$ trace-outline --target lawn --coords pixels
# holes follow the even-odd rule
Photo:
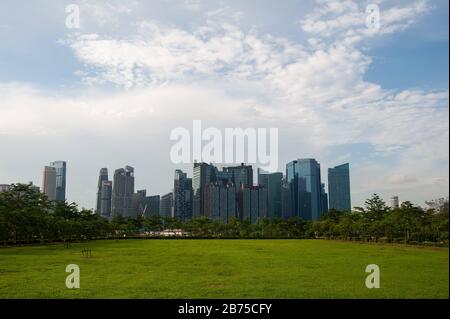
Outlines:
[[[449,298],[449,262],[448,249],[366,244],[318,240],[112,240],[74,244],[68,249],[62,244],[43,246],[0,248],[0,298]],[[67,289],[65,285],[65,267],[69,264],[76,264],[80,266],[81,289]],[[381,274],[381,289],[368,289],[365,285],[365,269],[368,264],[378,264]],[[92,258],[85,258],[81,252],[85,247],[92,250]]]

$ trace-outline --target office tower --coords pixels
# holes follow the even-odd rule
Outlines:
[[[115,170],[114,177],[113,185],[112,204],[112,215],[115,216],[121,215],[123,217],[137,217],[133,208],[134,181],[134,168],[129,166],[125,166],[127,167]]]
[[[322,183],[321,192],[322,209],[321,213],[324,215],[328,213],[328,194],[327,194],[325,189],[325,185],[326,184]]]
[[[187,174],[180,170],[175,170],[174,187],[174,217],[184,221],[190,219],[192,216],[192,179],[187,178]]]
[[[171,192],[167,194],[162,196],[160,200],[160,215],[164,217],[173,217],[173,193]]]
[[[267,192],[266,188],[258,186],[248,186],[250,187],[241,186],[239,193],[239,208],[240,216],[241,220],[249,220],[252,224],[258,223],[259,220],[267,218]]]
[[[222,176],[226,176],[231,177],[231,181],[237,186],[235,187],[240,187],[240,185],[247,186],[253,186],[253,170],[251,165],[246,165],[242,164],[238,166],[228,167],[224,167],[222,170]]]
[[[287,180],[290,184],[293,215],[298,216],[305,220],[318,220],[321,214],[323,214],[324,210],[322,202],[322,187],[320,169],[320,164],[314,159],[300,159],[291,162],[286,165],[286,172]]]
[[[42,192],[47,195],[48,199],[52,201],[56,200],[56,179],[57,177],[55,168],[50,166],[45,166],[44,169],[43,173],[42,186]]]
[[[275,218],[282,218],[282,184],[283,174],[278,172],[274,173],[269,173],[265,172],[261,169],[258,169],[258,185],[266,188],[268,196],[267,200],[268,208],[268,218],[272,219]]]
[[[97,194],[96,209],[96,213],[100,215],[101,214],[102,196],[102,186],[104,181],[108,181],[108,172],[107,168],[102,168],[99,173],[98,183]]]
[[[347,163],[328,169],[328,184],[329,208],[332,209],[332,208],[341,211],[350,211],[351,209],[350,175],[349,168],[349,164]]]
[[[235,186],[231,183],[226,184],[221,181],[208,184],[205,189],[205,216],[207,216],[214,220],[218,221],[219,220],[226,224],[232,219],[236,217],[236,191]]]
[[[157,216],[161,215],[160,214],[160,197],[159,195],[155,195],[153,196],[147,196],[139,200],[139,204],[138,213],[139,215],[145,218],[149,218]]]
[[[283,178],[281,186],[281,199],[282,213],[281,217],[285,219],[289,219],[293,216],[292,205],[292,201],[290,185],[285,178]]]
[[[253,186],[253,170],[251,165],[246,165],[242,163],[241,165],[237,166],[223,167],[221,172],[216,169],[216,180],[220,181],[225,184],[233,184],[236,191],[235,197],[238,198],[238,194],[240,187],[248,187]],[[236,204],[236,216],[243,215],[240,211],[241,206]]]
[[[103,180],[101,185],[100,200],[100,207],[99,214],[103,217],[107,218],[111,218],[112,206],[112,193],[113,185],[112,181]]]
[[[11,185],[7,184],[0,184],[0,193],[3,192],[9,191],[11,187]]]
[[[193,217],[204,216],[205,205],[204,198],[205,187],[210,183],[216,181],[216,167],[206,163],[200,163],[194,162],[193,175],[192,183],[193,193]]]
[[[56,192],[55,199],[58,201],[62,201],[63,203],[66,199],[66,162],[64,161],[56,161],[51,163],[50,162],[50,166],[55,168],[56,172]]]
[[[133,194],[132,199],[132,215],[136,217],[145,217],[143,216],[143,212],[140,208],[142,201],[144,201],[146,197],[146,190],[138,190],[137,192]]]
[[[391,208],[395,209],[398,208],[399,208],[399,197],[397,196],[395,196],[391,198]]]

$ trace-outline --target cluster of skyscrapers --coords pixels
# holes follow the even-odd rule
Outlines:
[[[269,173],[258,168],[257,181],[255,185],[252,166],[244,164],[219,168],[211,164],[194,162],[192,179],[182,170],[175,170],[173,191],[162,196],[147,196],[146,190],[134,191],[134,169],[129,166],[115,170],[112,182],[108,177],[108,171],[105,167],[100,170],[97,195],[96,212],[106,218],[119,216],[135,218],[139,216],[146,218],[157,215],[176,218],[185,221],[195,217],[204,216],[227,223],[233,219],[248,220],[255,224],[261,219],[300,217],[305,220],[317,220],[331,208],[346,212],[351,209],[349,164],[340,165],[328,170],[328,195],[321,180],[320,164],[314,159],[298,159],[287,164],[285,176],[282,172]]]
[[[44,167],[42,178],[42,192],[46,194],[49,200],[56,201],[62,201],[62,202],[66,200],[66,161],[55,161]]]

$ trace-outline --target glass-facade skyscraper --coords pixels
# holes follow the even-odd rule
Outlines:
[[[327,208],[324,204],[324,198],[326,195],[322,187],[320,165],[315,159],[299,159],[286,164],[286,176],[290,189],[292,215],[300,217],[305,220],[318,220],[322,214],[326,213]]]
[[[192,179],[187,177],[187,174],[180,170],[175,170],[174,187],[174,217],[184,221],[190,219],[192,216]]]
[[[110,181],[105,180],[107,181],[102,181],[101,191],[100,198],[100,211],[99,213],[102,217],[109,218],[111,217],[112,205],[112,193],[113,183]]]
[[[350,178],[349,164],[346,163],[335,167],[328,169],[328,175],[329,207],[340,211],[347,211],[351,210]]]
[[[217,169],[212,165],[205,163],[198,163],[194,163],[192,184],[193,192],[193,216],[196,217],[205,215],[205,190],[207,185],[212,182],[216,181],[216,173]]]
[[[279,172],[272,173],[268,173],[262,170],[263,169],[258,169],[258,185],[266,188],[267,192],[268,218],[282,218],[282,184],[283,174]]]
[[[160,215],[164,217],[170,218],[173,217],[173,193],[171,192],[167,194],[160,197]]]
[[[66,199],[66,162],[64,161],[57,161],[50,163],[51,167],[55,168],[56,172],[56,184],[55,197],[56,201],[65,201]]]
[[[96,209],[96,213],[100,215],[101,215],[102,197],[102,192],[103,182],[108,181],[108,172],[107,168],[102,168],[99,173],[98,184],[97,192]]]
[[[114,174],[113,188],[112,192],[112,215],[115,216],[121,215],[123,217],[136,217],[136,211],[133,206],[134,182],[134,168],[129,166],[124,167],[116,170]]]

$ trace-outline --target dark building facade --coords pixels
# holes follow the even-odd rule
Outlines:
[[[321,180],[320,164],[314,159],[300,159],[291,162],[286,165],[286,178],[289,185],[291,196],[291,203],[292,215],[300,217],[305,220],[318,220],[320,216],[326,213],[327,208],[324,202],[325,193],[323,192]]]
[[[115,216],[121,215],[123,217],[136,217],[135,207],[133,207],[134,181],[134,168],[129,166],[124,167],[116,170],[114,174],[113,188],[112,201],[112,215]]]
[[[275,218],[282,218],[282,184],[283,174],[279,172],[272,173],[268,173],[258,168],[258,185],[263,187],[267,189],[267,194],[268,218],[272,219]]]
[[[205,191],[205,215],[216,221],[221,221],[226,224],[231,220],[237,217],[237,210],[236,191],[236,187],[231,183],[224,183],[221,181],[207,184]]]
[[[194,163],[192,183],[193,193],[193,217],[205,216],[205,190],[207,185],[211,183],[216,181],[216,173],[217,169],[212,165],[205,163]]]
[[[267,189],[263,187],[257,186],[248,186],[250,187],[241,186],[239,190],[238,200],[239,212],[239,218],[244,221],[247,220],[254,224],[263,219],[268,218],[267,211]]]
[[[112,193],[113,183],[110,181],[105,180],[107,181],[102,181],[101,191],[100,196],[100,211],[99,213],[101,216],[109,219],[111,217],[112,207]]]
[[[175,170],[174,187],[174,217],[184,221],[189,220],[192,216],[193,196],[192,183],[192,179],[187,177],[187,174],[180,170]]]
[[[229,178],[231,178],[231,182],[235,184],[238,187],[242,186],[240,185],[247,186],[253,186],[253,170],[251,165],[245,165],[242,163],[241,165],[237,166],[224,167],[221,172],[222,176],[226,176]]]
[[[101,215],[102,195],[102,186],[104,181],[108,181],[108,172],[107,168],[101,168],[99,174],[97,191],[96,206],[96,213],[100,215]]]
[[[171,218],[169,217],[173,217],[173,193],[171,192],[167,194],[162,196],[161,195],[160,204],[160,216],[166,217]]]
[[[56,172],[56,201],[60,201],[64,202],[66,199],[66,162],[64,161],[56,161],[51,163],[50,164],[51,167],[55,168]]]
[[[328,169],[328,180],[329,202],[329,207],[340,211],[351,211],[351,202],[350,179],[350,168],[348,163],[334,167]]]

